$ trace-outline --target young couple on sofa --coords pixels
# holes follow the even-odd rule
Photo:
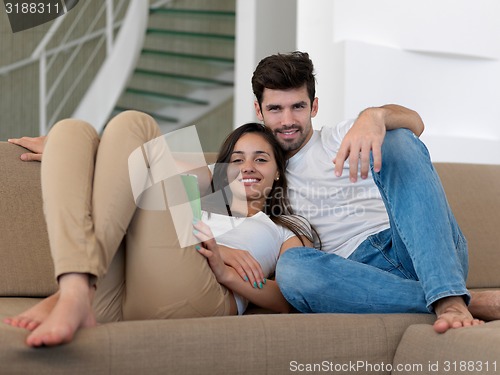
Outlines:
[[[43,200],[51,249],[59,285],[58,292],[5,323],[31,331],[27,339],[28,346],[51,346],[69,342],[79,328],[95,326],[96,320],[155,319],[241,314],[249,302],[279,312],[288,312],[292,306],[301,312],[382,313],[436,313],[435,331],[441,333],[449,329],[483,324],[482,319],[497,319],[499,296],[496,292],[469,293],[465,285],[468,266],[467,245],[449,207],[426,148],[418,138],[425,128],[418,113],[395,104],[363,110],[356,119],[318,130],[312,129],[312,119],[318,111],[313,65],[306,52],[270,55],[259,63],[252,78],[256,115],[266,125],[246,124],[232,132],[221,147],[213,174],[206,167],[198,175],[201,187],[230,188],[227,206],[231,221],[242,222],[214,239],[210,228],[228,225],[227,215],[203,212],[202,221],[192,220],[193,234],[199,244],[181,248],[177,239],[161,230],[173,222],[170,211],[138,210],[131,190],[127,160],[134,150],[161,135],[152,117],[131,110],[120,114],[107,125],[100,140],[92,126],[77,120],[64,120],[54,126],[47,137],[9,140],[35,152],[22,155],[22,160],[41,159]],[[124,237],[126,241],[126,284],[124,280],[124,266],[117,251]],[[275,272],[275,280],[267,279]]]

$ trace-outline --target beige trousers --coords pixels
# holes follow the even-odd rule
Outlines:
[[[217,282],[205,258],[192,247],[180,248],[169,210],[150,211],[137,208],[131,190],[128,166],[128,158],[131,152],[150,140],[161,136],[159,128],[151,116],[135,111],[126,111],[109,121],[100,140],[93,127],[82,121],[71,119],[62,121],[53,126],[47,138],[42,165],[42,189],[45,214],[56,277],[66,273],[88,273],[97,285],[94,305],[99,322],[140,319],[158,319],[226,315],[236,312],[233,295]]]

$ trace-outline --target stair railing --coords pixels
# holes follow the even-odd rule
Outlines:
[[[106,43],[106,58],[94,80],[72,116],[86,120],[95,126],[98,131],[103,127],[127,81],[133,69],[141,50],[147,24],[149,3],[143,0],[119,0],[114,9],[114,0],[104,0],[95,17],[81,37],[71,40],[72,32],[83,20],[83,14],[91,1],[80,2],[81,6],[76,17],[57,46],[48,48],[58,30],[65,20],[65,16],[57,18],[30,57],[0,68],[0,74],[7,74],[13,71],[38,62],[39,66],[39,133],[46,135],[49,125],[57,121],[62,111],[83,77],[91,67],[94,60],[104,43]],[[78,58],[78,73],[73,77],[71,85],[65,89],[65,93],[53,112],[49,115],[48,108],[57,90],[62,85],[64,75],[72,66]],[[56,60],[63,54],[69,54],[64,58],[65,62],[59,69],[56,79],[49,86],[47,77]],[[81,65],[81,49],[88,41],[97,40],[87,60]],[[124,20],[118,20],[117,16],[128,1],[128,8]],[[97,23],[106,11],[106,26],[98,28]],[[115,39],[114,36],[116,29],[120,29]]]
[[[109,118],[120,96],[125,88],[127,82],[135,67],[142,48],[146,32],[149,13],[149,2],[144,0],[131,0],[122,25],[109,55],[75,111],[73,117],[82,119],[87,121],[95,127],[98,132],[101,131]],[[105,0],[110,3],[113,0]]]

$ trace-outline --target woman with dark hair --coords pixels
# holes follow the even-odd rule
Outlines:
[[[158,126],[149,115],[128,110],[111,120],[100,139],[92,126],[80,120],[63,120],[52,128],[46,140],[42,164],[42,193],[52,256],[59,290],[23,313],[5,320],[6,324],[31,330],[26,342],[31,347],[52,346],[70,342],[78,329],[95,326],[99,322],[139,319],[159,319],[242,314],[248,302],[279,312],[288,312],[290,307],[281,294],[276,283],[267,278],[274,272],[278,256],[291,247],[311,245],[310,227],[306,221],[292,214],[286,195],[286,180],[282,151],[268,130],[259,124],[245,124],[230,134],[223,146],[214,169],[213,186],[227,193],[223,212],[203,212],[202,220],[193,221],[193,235],[200,243],[181,248],[178,237],[164,229],[173,227],[173,215],[169,210],[155,211],[137,208],[130,181],[128,159],[132,152],[146,143],[161,136]],[[239,257],[241,263],[253,258],[262,265],[261,276],[247,266],[233,268],[224,263],[220,252],[238,252],[228,248],[249,250],[249,257]],[[118,251],[122,243],[126,243],[126,251]]]
[[[226,139],[220,149],[217,160],[213,168],[212,190],[224,192],[225,212],[214,212],[207,203],[202,222],[194,226],[202,233],[197,236],[205,247],[199,251],[207,257],[218,281],[234,292],[239,314],[243,313],[248,299],[258,305],[277,311],[286,312],[289,308],[282,298],[275,281],[266,282],[268,276],[273,274],[279,254],[293,246],[304,246],[312,241],[310,225],[303,219],[294,215],[287,196],[286,163],[283,152],[270,130],[258,123],[248,123],[237,128]],[[257,261],[264,275],[263,281],[259,280],[258,270],[253,276],[251,270],[241,278],[235,268],[225,265],[221,257],[218,244],[209,238],[213,237],[210,227],[221,228],[224,233],[215,237],[218,242],[229,247],[248,250],[248,254]],[[267,287],[262,291],[251,289],[262,288],[265,281]],[[235,229],[227,232],[232,225]],[[252,278],[248,284],[248,275]],[[242,299],[238,294],[245,295]]]
[[[262,211],[274,222],[278,225],[286,227],[299,237],[304,235],[303,226],[295,220],[290,220],[289,216],[294,214],[287,195],[286,160],[285,156],[278,142],[270,130],[263,125],[258,123],[247,123],[234,130],[225,140],[219,151],[217,160],[214,167],[213,173],[212,186],[213,190],[223,190],[224,186],[229,185],[227,169],[229,164],[235,161],[233,155],[236,143],[246,134],[254,134],[260,136],[271,146],[278,170],[278,175],[282,178],[277,178],[273,184],[272,189],[268,194],[263,208],[258,209]]]

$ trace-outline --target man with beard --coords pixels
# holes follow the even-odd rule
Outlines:
[[[497,319],[498,309],[492,315],[484,314],[500,298],[497,292],[470,294],[465,285],[468,269],[467,243],[448,205],[445,194],[425,146],[418,138],[425,126],[416,112],[398,105],[388,105],[363,110],[356,119],[343,122],[336,126],[313,130],[312,121],[318,110],[318,99],[315,95],[315,80],[313,64],[306,52],[270,55],[259,62],[252,79],[257,117],[272,130],[288,157],[287,174],[289,181],[289,196],[294,211],[308,219],[319,234],[314,248],[296,248],[288,250],[279,260],[276,275],[279,286],[286,299],[299,311],[311,313],[400,313],[433,312],[438,316],[434,326],[435,331],[441,333],[449,329],[482,324],[480,319]]]

